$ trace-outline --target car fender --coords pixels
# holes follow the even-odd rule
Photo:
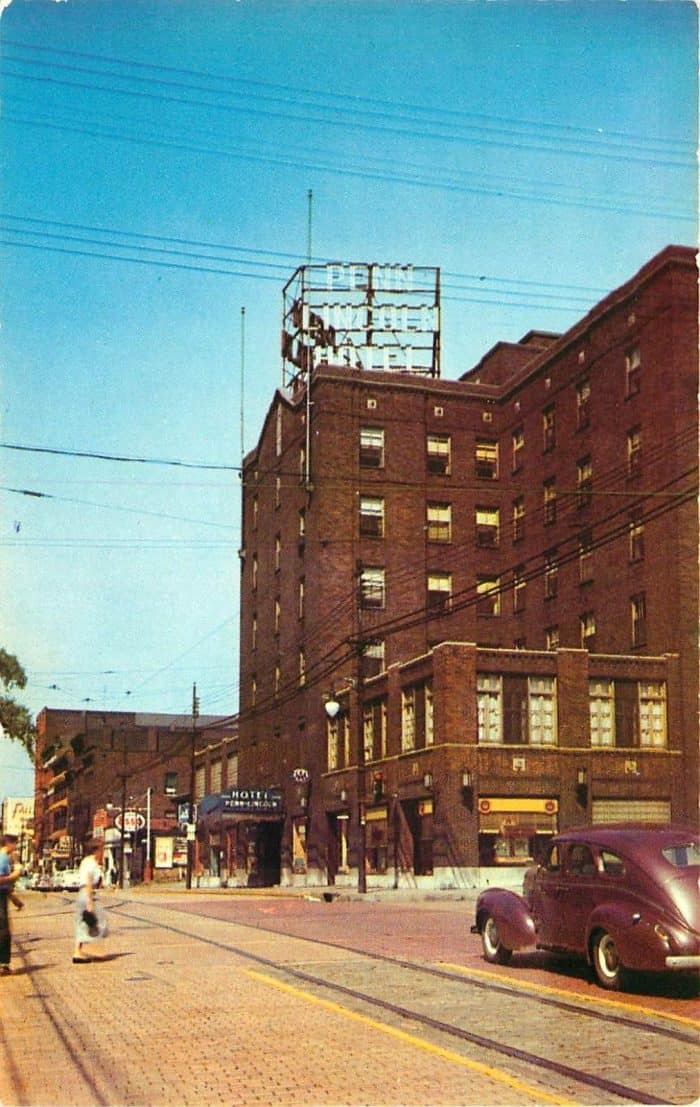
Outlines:
[[[523,897],[509,889],[492,888],[481,892],[477,900],[475,914],[476,918],[475,931],[481,933],[487,916],[493,917],[496,922],[502,943],[507,949],[520,949],[535,945],[536,939],[535,925],[528,903]]]
[[[655,929],[657,922],[669,928],[662,914],[630,904],[620,903],[610,903],[599,906],[592,914],[587,925],[586,955],[590,964],[594,934],[602,930],[608,931],[614,939],[623,965],[630,969],[651,971],[664,969],[669,946]]]

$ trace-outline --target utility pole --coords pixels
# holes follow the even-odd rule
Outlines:
[[[366,832],[365,809],[365,756],[364,733],[364,671],[363,666],[364,644],[362,636],[362,564],[359,560],[356,567],[357,577],[357,622],[358,636],[355,644],[356,660],[356,727],[357,775],[358,858],[358,893],[366,893]]]
[[[195,842],[191,835],[191,828],[195,823],[195,756],[196,734],[196,721],[199,714],[199,700],[197,696],[196,682],[193,686],[192,699],[192,726],[190,758],[189,805],[188,833],[187,844],[187,863],[186,888],[191,890],[193,869]]]
[[[125,855],[125,829],[127,770],[127,737],[126,728],[123,728],[123,769],[121,774],[122,782],[121,816],[120,839],[121,847],[120,851],[119,884],[120,889],[124,889],[124,880],[126,856]]]

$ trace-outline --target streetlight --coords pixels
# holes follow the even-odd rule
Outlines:
[[[364,791],[365,757],[362,709],[361,681],[356,681],[356,709],[357,719],[356,723],[357,743],[357,810],[358,832],[358,893],[366,893],[366,873],[365,869],[366,847],[366,829],[363,797]],[[324,708],[327,716],[332,721],[338,716],[340,709],[340,704],[333,694],[325,700]]]

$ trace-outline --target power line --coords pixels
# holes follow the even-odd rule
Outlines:
[[[298,104],[306,112],[302,117],[286,111],[268,111],[257,107],[233,105],[144,91],[144,86],[231,96],[240,93],[169,79],[140,76],[133,73],[106,72],[95,68],[32,58],[30,63],[21,58],[14,58],[5,51],[5,63],[47,68],[90,76],[114,78],[143,86],[139,89],[100,86],[9,71],[6,76],[105,92],[236,112],[250,115],[319,123],[357,129],[369,129],[413,137],[417,135],[449,141],[464,138],[462,134],[445,133],[446,127],[456,127],[471,134],[471,141],[477,144],[503,146],[605,158],[628,157],[630,151],[662,152],[668,156],[670,145],[683,146],[687,151],[690,164],[689,143],[675,140],[626,135],[622,132],[606,133],[600,130],[577,128],[534,122],[424,108],[414,105],[399,108],[394,104],[355,97],[350,112],[343,106],[315,102],[318,92],[255,82],[258,88],[275,91],[276,95],[258,94],[255,103]],[[350,118],[309,117],[308,112],[341,112]],[[418,123],[417,113],[444,118],[421,119],[422,130],[416,131],[409,126]],[[593,148],[585,151],[566,148],[573,143],[582,143]],[[134,67],[134,63],[111,58],[109,63]],[[538,145],[528,141],[532,136],[522,131],[536,130]],[[151,71],[166,72],[165,67],[150,66]],[[207,79],[231,82],[230,78],[213,78],[207,74]],[[356,107],[359,102],[372,105],[372,109]],[[617,148],[625,151],[621,156],[610,151]],[[557,130],[550,139],[545,130]],[[100,61],[98,55],[81,55]],[[490,136],[473,138],[473,132]],[[425,128],[440,128],[435,134]],[[661,164],[677,165],[681,163],[669,161]],[[335,94],[333,100],[345,99]],[[397,127],[406,122],[408,127]]]
[[[558,206],[631,214],[647,218],[671,218],[695,222],[695,214],[671,211],[651,204],[648,196],[636,205],[615,200],[608,195],[597,198],[588,193],[582,199],[535,192],[525,186],[518,186],[511,177],[501,185],[486,186],[481,175],[471,184],[463,180],[475,175],[430,165],[431,176],[425,176],[425,167],[413,165],[404,159],[400,160],[401,171],[396,170],[397,160],[392,160],[386,170],[372,168],[370,158],[354,164],[346,157],[344,166],[339,156],[318,155],[298,156],[293,152],[280,155],[278,143],[271,154],[243,152],[239,142],[232,148],[211,147],[196,140],[166,139],[162,126],[156,135],[139,137],[110,130],[100,129],[101,124],[78,125],[73,116],[69,123],[41,120],[34,115],[30,117],[14,116],[6,110],[1,121],[64,132],[164,149],[173,149],[181,151],[286,168],[302,168],[305,172],[316,171],[366,180],[394,183],[499,199],[506,197],[524,202],[543,203]],[[446,172],[452,173],[452,177],[443,177]],[[538,188],[549,187],[539,183]]]

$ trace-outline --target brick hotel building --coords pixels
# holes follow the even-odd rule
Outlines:
[[[696,253],[691,248],[668,246],[563,335],[532,331],[516,343],[499,343],[457,381],[411,366],[362,369],[328,327],[318,357],[320,315],[305,311],[311,341],[272,401],[256,447],[243,461],[239,783],[282,792],[282,810],[258,822],[237,815],[238,862],[255,856],[264,882],[354,884],[362,863],[368,885],[466,886],[519,871],[549,834],[580,822],[697,819],[698,582],[697,578],[698,316]]]

